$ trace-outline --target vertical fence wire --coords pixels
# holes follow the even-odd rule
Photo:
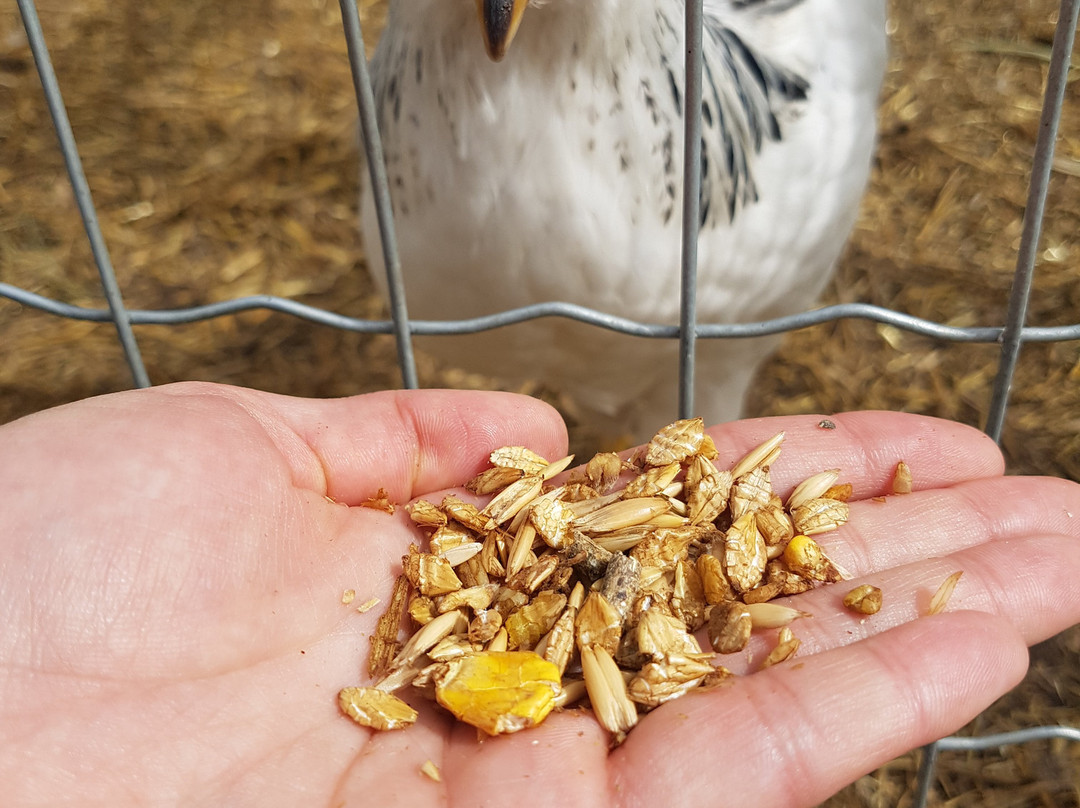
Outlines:
[[[697,292],[698,235],[700,230],[701,156],[701,119],[703,56],[702,51],[703,27],[703,0],[691,0],[685,4],[685,76],[684,103],[684,165],[681,246],[681,266],[678,416],[681,420],[692,416],[694,410],[697,323],[696,304]]]
[[[1043,218],[1057,135],[1080,8],[1080,0],[1062,0],[1054,36],[1025,212],[1014,280],[1009,303],[1007,321],[1002,336],[1002,349],[985,431],[996,441],[1000,440],[1010,390],[1022,344],[1021,336],[1034,275],[1034,267]]]
[[[79,155],[73,133],[33,0],[17,0],[18,6],[43,89],[78,208],[99,274],[101,284],[134,384],[138,387],[150,387],[150,382],[132,328],[129,314],[124,304]]]
[[[397,244],[388,182],[372,86],[368,69],[358,9],[357,0],[339,0],[351,71],[367,158],[367,164],[377,218],[389,292],[391,314],[400,370],[405,388],[414,389],[419,386],[412,344],[412,332],[407,311],[406,296]]]

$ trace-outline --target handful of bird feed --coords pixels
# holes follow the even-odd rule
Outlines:
[[[459,719],[495,736],[537,725],[554,709],[587,697],[600,723],[620,742],[644,712],[696,688],[713,686],[732,674],[711,662],[714,655],[741,652],[755,628],[780,629],[777,645],[762,664],[775,664],[795,654],[799,644],[788,625],[806,613],[768,601],[846,577],[811,536],[837,528],[847,520],[851,484],[837,484],[838,470],[823,471],[803,481],[784,502],[772,491],[769,470],[780,454],[783,432],[763,443],[726,472],[715,467],[716,449],[700,418],[674,422],[628,461],[608,452],[597,455],[559,486],[549,482],[571,464],[572,456],[553,463],[522,447],[502,447],[491,454],[492,466],[465,485],[475,495],[495,495],[482,509],[450,495],[437,505],[420,499],[408,508],[413,521],[429,534],[427,553],[412,545],[372,641],[368,666],[376,686],[343,688],[338,697],[342,710],[363,726],[389,730],[412,724],[418,713],[393,693],[407,685],[425,692]],[[712,651],[704,651],[693,633],[706,626]],[[403,645],[398,638],[406,615],[415,632]],[[872,614],[874,598],[862,597],[857,610]]]

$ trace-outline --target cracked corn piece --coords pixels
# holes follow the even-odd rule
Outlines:
[[[537,725],[550,713],[561,690],[559,670],[555,665],[532,652],[512,651],[495,652],[485,651],[450,660],[436,679],[435,692],[437,701],[460,720],[476,727],[491,735],[510,733]]]

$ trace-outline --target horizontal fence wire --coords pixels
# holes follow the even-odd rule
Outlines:
[[[961,327],[951,326],[872,304],[860,303],[842,303],[768,320],[743,323],[697,324],[696,335],[698,339],[737,339],[779,334],[845,319],[861,319],[893,326],[912,333],[945,341],[963,343],[999,343],[1005,330],[1004,326]],[[592,308],[564,302],[546,302],[501,311],[490,315],[458,320],[410,320],[409,333],[421,336],[453,336],[482,332],[545,317],[559,317],[636,337],[659,339],[679,339],[681,326],[648,323],[605,313]],[[135,325],[183,325],[255,310],[265,310],[290,315],[317,324],[365,334],[396,334],[395,323],[391,320],[354,318],[287,298],[270,295],[251,295],[197,306],[168,309],[127,309],[128,320]],[[85,307],[59,301],[0,281],[0,297],[64,318],[96,322],[111,322],[112,316],[108,309]],[[1023,344],[1080,340],[1079,324],[1044,327],[1026,326],[1019,331],[1019,339]]]
[[[1049,327],[1026,326],[1025,321],[1057,130],[1063,101],[1080,0],[1062,0],[1055,34],[1016,271],[1004,326],[954,327],[871,304],[843,303],[763,321],[729,324],[697,323],[696,316],[697,239],[700,172],[700,115],[686,115],[681,280],[681,313],[679,325],[645,323],[565,302],[538,303],[471,319],[435,321],[409,320],[381,145],[356,0],[339,0],[390,291],[390,320],[359,319],[273,295],[252,295],[199,306],[150,310],[128,309],[122,300],[33,0],[17,1],[108,307],[96,308],[72,305],[0,281],[0,297],[56,316],[76,320],[113,323],[136,387],[150,384],[133,331],[133,325],[177,326],[256,310],[275,311],[321,325],[365,334],[390,334],[395,337],[404,387],[418,387],[411,337],[470,334],[546,317],[560,317],[636,337],[679,340],[679,417],[688,417],[694,389],[695,340],[700,339],[735,339],[777,334],[845,319],[869,320],[938,340],[962,343],[1001,343],[1002,349],[985,431],[998,441],[1022,344],[1080,339],[1080,324]],[[979,751],[1052,738],[1080,741],[1080,728],[1042,726],[979,737],[946,737],[924,747],[915,789],[915,806],[927,805],[939,755],[952,750]],[[691,0],[686,4],[686,109],[700,110],[703,1]]]

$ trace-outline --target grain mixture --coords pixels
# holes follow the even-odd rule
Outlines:
[[[555,483],[574,458],[550,462],[523,447],[505,447],[490,454],[492,466],[465,485],[473,495],[492,497],[482,508],[452,495],[437,503],[420,500],[407,507],[412,519],[427,535],[427,550],[411,545],[387,608],[373,635],[368,663],[374,687],[349,687],[339,693],[341,709],[362,725],[388,730],[409,725],[417,713],[393,693],[410,686],[424,692],[457,718],[495,736],[538,725],[552,710],[586,698],[600,723],[620,742],[645,712],[694,689],[714,686],[732,674],[714,663],[715,655],[742,652],[754,630],[780,629],[776,645],[761,665],[767,667],[792,657],[800,645],[789,624],[809,614],[771,601],[847,577],[812,537],[846,523],[851,485],[838,483],[838,469],[815,474],[796,487],[785,503],[771,488],[770,469],[780,455],[783,432],[760,445],[727,471],[713,465],[718,453],[700,418],[669,424],[630,459],[603,452]],[[861,590],[849,606],[867,614],[880,607],[880,595]],[[711,648],[703,648],[694,634],[704,628]],[[404,621],[412,627],[408,640],[398,641]]]

